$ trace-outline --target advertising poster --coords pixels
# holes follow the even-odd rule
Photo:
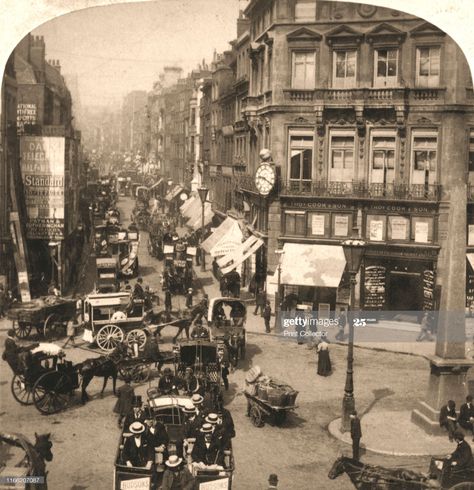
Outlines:
[[[36,124],[37,120],[37,106],[33,103],[29,104],[25,103],[17,103],[17,134],[21,136],[24,132],[25,125],[32,125]]]
[[[346,215],[336,215],[334,219],[334,236],[348,236],[349,232],[348,228],[349,224],[349,217]]]
[[[325,215],[316,214],[312,214],[311,219],[311,225],[312,235],[318,235],[323,236],[325,233]]]
[[[384,222],[381,220],[372,220],[370,223],[370,240],[373,241],[383,241],[383,234]]]
[[[423,222],[417,221],[415,224],[415,242],[424,243],[428,242],[428,236],[429,226],[427,222]]]
[[[64,238],[64,199],[65,175],[64,171],[65,157],[65,139],[61,137],[24,136],[20,137],[21,170],[27,211],[27,239],[48,239],[59,240]]]
[[[407,240],[408,236],[408,224],[406,218],[398,218],[394,217],[390,219],[391,233],[391,239],[396,240]]]

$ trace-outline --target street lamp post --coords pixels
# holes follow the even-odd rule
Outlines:
[[[209,190],[206,186],[202,186],[198,188],[198,193],[201,201],[202,207],[202,222],[201,233],[199,243],[201,245],[203,240],[203,236],[205,219],[205,205]],[[205,262],[205,253],[200,247],[201,259],[201,271],[206,271]]]
[[[353,239],[342,241],[342,245],[349,271],[350,277],[350,309],[348,317],[349,325],[349,334],[347,360],[347,366],[346,377],[342,407],[342,413],[341,432],[348,432],[350,429],[350,414],[354,411],[355,407],[353,375],[353,361],[354,339],[354,322],[353,313],[355,305],[355,288],[357,281],[356,276],[360,268],[365,249],[366,244],[363,240]]]
[[[275,303],[275,322],[274,326],[276,331],[278,321],[278,317],[281,311],[282,300],[281,285],[281,264],[282,258],[285,252],[283,249],[278,249],[274,251],[278,258],[278,264],[277,273],[278,271],[277,280],[278,280],[277,285],[277,293]]]

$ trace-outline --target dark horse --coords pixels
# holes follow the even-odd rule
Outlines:
[[[436,480],[433,480],[422,474],[409,470],[401,468],[386,468],[372,465],[368,465],[356,460],[341,455],[334,463],[328,475],[329,479],[334,479],[346,472],[349,477],[354,487],[360,490],[423,490],[427,488],[441,488],[436,486]]]
[[[169,313],[165,311],[161,312],[157,313],[150,312],[147,316],[147,321],[152,327],[156,328],[156,335],[161,337],[161,332],[165,327],[170,326],[178,329],[177,333],[173,338],[173,343],[175,343],[179,335],[184,331],[189,341],[190,336],[189,332],[192,321],[192,317],[178,318],[174,317]]]
[[[126,357],[127,347],[123,344],[118,344],[114,351],[108,355],[88,359],[77,365],[78,371],[82,375],[81,394],[81,401],[83,404],[90,399],[86,391],[88,385],[94,377],[104,377],[103,386],[100,394],[102,397],[110,376],[112,378],[113,386],[113,394],[116,395],[116,382],[118,375],[118,363]]]

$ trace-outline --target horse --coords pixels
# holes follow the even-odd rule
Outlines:
[[[178,332],[176,334],[173,338],[173,342],[174,344],[179,336],[184,330],[189,341],[190,337],[189,331],[192,323],[192,318],[176,318],[172,319],[170,314],[168,312],[164,311],[157,313],[150,311],[146,318],[146,322],[155,330],[155,334],[161,337],[161,332],[165,327],[170,326],[178,328]]]
[[[435,480],[430,479],[423,474],[401,468],[387,468],[365,464],[357,460],[348,457],[340,456],[334,463],[328,474],[328,478],[334,479],[346,472],[349,477],[354,487],[360,490],[424,490],[427,488],[440,488]]]

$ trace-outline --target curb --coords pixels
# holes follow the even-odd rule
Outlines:
[[[360,445],[361,449],[372,452],[377,454],[401,457],[409,456],[414,457],[439,456],[439,454],[434,454],[430,451],[424,452],[411,452],[391,451],[372,447],[362,443]],[[352,446],[352,441],[349,433],[341,433],[339,429],[341,421],[341,418],[338,418],[329,423],[328,428],[329,433],[336,439],[348,445]]]

